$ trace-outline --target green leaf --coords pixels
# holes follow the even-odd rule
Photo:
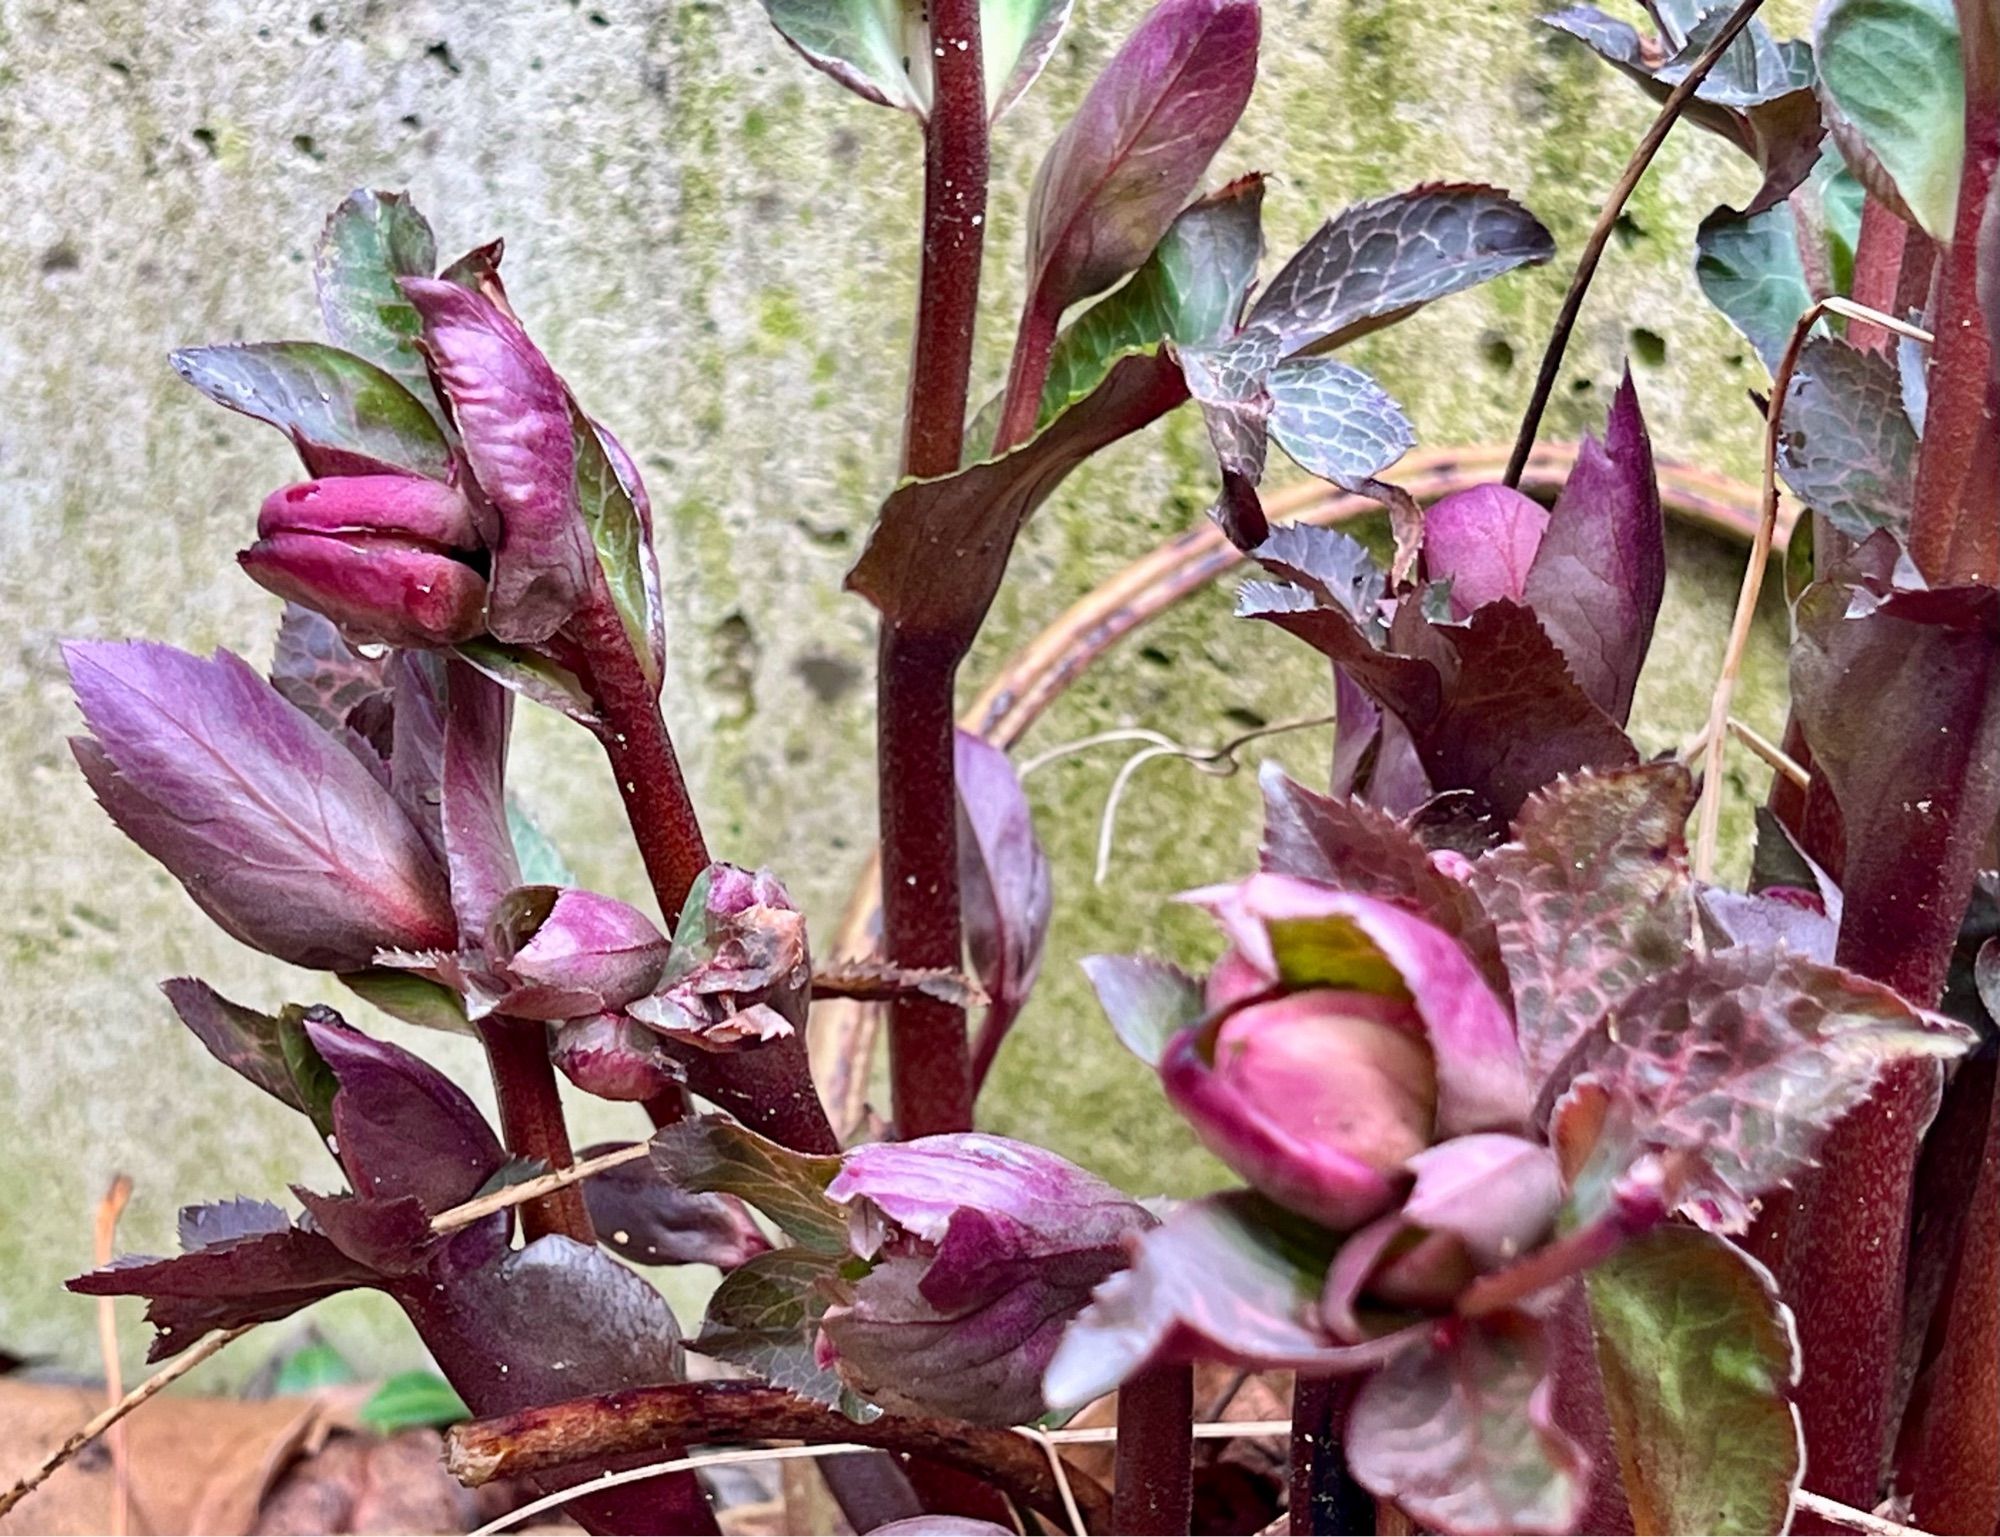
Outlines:
[[[574,887],[580,884],[576,875],[552,840],[515,797],[510,794],[506,800],[506,813],[510,837],[515,849],[523,884],[563,887]]]
[[[380,1434],[390,1434],[407,1428],[448,1425],[472,1419],[471,1411],[447,1381],[430,1371],[412,1371],[389,1377],[358,1411],[363,1422]]]
[[[648,535],[632,496],[623,483],[595,426],[572,399],[569,404],[576,464],[575,475],[579,506],[617,609],[643,670],[655,689],[659,686],[663,659],[655,645],[653,602],[647,583]]]
[[[310,1394],[320,1389],[348,1384],[356,1380],[356,1372],[334,1346],[321,1341],[294,1352],[286,1358],[273,1380],[272,1393],[278,1396]]]
[[[435,269],[436,247],[430,226],[405,195],[364,190],[352,191],[330,215],[316,254],[314,272],[323,319],[333,341],[385,369],[422,402],[434,401],[424,360],[415,343],[422,329],[417,313],[396,285],[399,277],[431,277]]]
[[[1169,1039],[1199,1021],[1205,1009],[1202,985],[1177,967],[1145,956],[1093,955],[1081,963],[1120,1041],[1147,1065],[1157,1067]]]
[[[340,980],[357,995],[398,1020],[421,1027],[462,1034],[473,1032],[459,995],[442,984],[404,969],[378,967],[342,975]]]
[[[526,647],[509,645],[487,638],[466,642],[455,648],[455,654],[482,673],[526,699],[556,710],[585,727],[594,727],[599,723],[588,695],[575,675],[548,657]]]
[[[279,1046],[299,1099],[299,1106],[310,1119],[323,1138],[332,1139],[334,1135],[332,1104],[339,1087],[338,1080],[311,1040],[304,1025],[312,1010],[301,1005],[286,1005],[279,1017]]]
[[[1697,229],[1696,279],[1704,294],[1751,343],[1768,368],[1774,369],[1798,322],[1813,302],[1797,242],[1796,226],[1789,206],[1782,203],[1755,215],[1744,216],[1723,207],[1708,216]]]
[[[1917,222],[1935,239],[1948,241],[1952,234],[1964,148],[1964,89],[1959,30],[1953,0],[1831,0],[1820,12],[1814,45],[1823,87],[1830,100]],[[1836,139],[1855,161],[1842,125],[1836,123]],[[1854,169],[1865,184],[1870,180],[1866,161]]]
[[[733,1194],[765,1215],[800,1246],[824,1255],[850,1255],[848,1214],[825,1194],[827,1187],[842,1165],[839,1156],[799,1154],[723,1118],[705,1115],[665,1127],[654,1136],[652,1158],[670,1182],[688,1191]]]
[[[1914,496],[1918,437],[1905,408],[1898,365],[1892,356],[1858,349],[1830,336],[1814,335],[1802,347],[1784,408],[1777,464],[1788,485],[1811,510],[1822,514],[1842,533],[1858,541],[1880,528],[1890,528],[1901,539],[1908,527]]]
[[[1394,400],[1368,374],[1330,357],[1299,357],[1279,363],[1267,378],[1271,407],[1268,434],[1302,469],[1344,487],[1369,478],[1398,461],[1415,443],[1414,430]]]
[[[1263,177],[1251,174],[1197,201],[1179,215],[1150,257],[1129,281],[1083,313],[1057,340],[1039,408],[1038,429],[1093,391],[1120,357],[1167,341],[1195,346],[1234,330],[1262,251],[1261,209]]]
[[[431,414],[402,384],[374,364],[350,352],[317,342],[271,342],[182,349],[171,354],[171,363],[183,379],[217,403],[277,427],[291,438],[309,472],[316,476],[403,472],[443,480],[449,477],[451,456],[445,437]]]
[[[773,25],[809,62],[865,99],[911,112],[921,120],[929,114],[933,90],[932,48],[925,7],[917,0],[763,0]],[[990,117],[997,118],[1025,92],[1045,63],[1068,17],[1071,0],[983,0],[980,19],[983,75]]]
[[[1600,1365],[1628,1498],[1639,1532],[1773,1533],[1784,1530],[1804,1462],[1801,1430],[1791,1393],[1800,1372],[1796,1330],[1767,1270],[1725,1240],[1689,1227],[1661,1227],[1618,1252],[1587,1276]]]
[[[775,1386],[833,1408],[862,1423],[879,1417],[881,1410],[847,1388],[836,1372],[817,1364],[816,1343],[821,1318],[831,1300],[823,1284],[841,1276],[841,1259],[800,1249],[782,1249],[756,1255],[724,1276],[712,1297],[700,1335],[690,1346],[701,1354],[747,1368]]]

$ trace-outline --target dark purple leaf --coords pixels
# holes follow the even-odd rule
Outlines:
[[[1394,1500],[1420,1524],[1444,1532],[1564,1533],[1573,1530],[1581,1512],[1587,1472],[1587,1457],[1553,1422],[1547,1343],[1541,1323],[1524,1317],[1506,1316],[1467,1326],[1437,1344],[1402,1354],[1365,1382],[1350,1412],[1345,1446],[1354,1476],[1379,1497]]]
[[[1398,717],[1384,712],[1374,699],[1340,666],[1333,667],[1337,721],[1329,784],[1335,796],[1352,796],[1393,814],[1412,815],[1433,799],[1430,783],[1407,729]],[[1450,793],[1475,799],[1468,791]]]
[[[442,875],[409,819],[358,759],[229,652],[205,660],[155,644],[74,643],[64,650],[90,736],[73,739],[73,749],[100,802],[126,834],[175,874],[206,913],[235,938],[294,964],[334,971],[366,966],[383,947],[418,949],[451,944],[454,931]]]
[[[840,1259],[795,1247],[755,1255],[725,1276],[711,1298],[701,1332],[691,1344],[700,1353],[750,1370],[771,1384],[866,1422],[881,1412],[850,1389],[832,1368],[819,1362],[817,1347],[821,1320],[831,1300],[830,1286],[839,1278]]]
[[[1823,514],[1840,532],[1858,541],[1881,527],[1904,537],[1912,510],[1918,437],[1903,403],[1899,370],[1891,355],[1859,349],[1827,335],[1810,336],[1800,354],[1784,410],[1778,466],[1787,483],[1810,510]]]
[[[340,1084],[332,1106],[340,1159],[358,1194],[388,1200],[412,1195],[433,1215],[469,1199],[505,1160],[505,1152],[472,1101],[442,1074],[405,1050],[370,1038],[334,1019],[307,1023],[307,1035]]]
[[[1795,611],[1791,698],[1814,763],[1839,808],[1847,848],[1839,879],[1846,901],[1839,960],[1855,971],[1882,978],[1916,1000],[1933,1000],[1942,986],[1963,908],[1935,894],[1970,891],[2000,799],[2000,597],[1991,588],[1971,587],[1897,593],[1873,604],[1864,591],[1823,581],[1807,591]]]
[[[419,400],[432,400],[426,368],[416,345],[422,322],[396,284],[399,277],[429,278],[436,267],[435,241],[427,221],[404,194],[358,190],[349,194],[330,216],[315,253],[314,274],[323,320],[333,341],[392,373]]]
[[[1254,84],[1260,25],[1256,0],[1161,0],[1104,68],[1043,161],[1030,197],[1028,245],[1029,310],[1052,317],[1138,268],[1150,255],[1197,187],[1211,158],[1234,127]]]
[[[174,1258],[127,1257],[68,1282],[69,1290],[91,1296],[142,1296],[148,1299],[146,1318],[156,1331],[147,1360],[161,1361],[193,1345],[208,1331],[282,1319],[325,1297],[378,1282],[374,1271],[347,1258],[325,1236],[290,1226],[253,1227],[243,1224],[241,1211],[215,1216],[197,1208],[183,1214],[183,1229],[228,1234]]]
[[[1486,603],[1500,599],[1525,601],[1528,576],[1550,519],[1548,511],[1519,492],[1495,482],[1451,494],[1433,503],[1424,516],[1423,569],[1430,580],[1450,582],[1451,615],[1461,620]]]
[[[316,476],[398,473],[444,481],[452,470],[450,449],[431,412],[394,377],[355,355],[320,343],[302,341],[243,344],[181,349],[170,356],[181,378],[221,405],[277,427],[290,438],[309,474]]]
[[[1526,583],[1525,602],[1560,649],[1582,690],[1620,727],[1628,720],[1635,684],[1647,652],[1664,589],[1666,562],[1663,518],[1650,445],[1629,371],[1614,400],[1602,444],[1587,435],[1579,447],[1576,465],[1556,501]]]
[[[730,1196],[692,1193],[670,1184],[649,1160],[613,1167],[584,1180],[584,1194],[599,1241],[627,1260],[644,1265],[707,1264],[730,1271],[771,1249],[741,1203]],[[582,1161],[615,1150],[617,1143],[580,1148],[577,1156]]]
[[[505,792],[505,768],[512,711],[510,694],[463,661],[445,661],[447,700],[442,747],[440,817],[453,901],[462,935],[480,935],[501,898],[521,882],[521,872],[508,823]]]
[[[1092,394],[1033,439],[998,460],[981,462],[944,478],[903,483],[885,502],[866,548],[845,584],[871,602],[900,632],[934,639],[962,656],[997,593],[1015,538],[1029,517],[1075,467],[1107,445],[1143,427],[1188,398],[1177,366],[1164,356],[1146,355],[1121,359]]]
[[[421,1272],[390,1288],[457,1389],[476,1414],[495,1415],[567,1399],[680,1380],[684,1365],[679,1329],[673,1314],[654,1286],[600,1250],[551,1234],[512,1252],[503,1249],[440,1287]]]
[[[1201,984],[1175,966],[1143,956],[1087,956],[1081,963],[1119,1040],[1147,1065],[1157,1068],[1169,1040],[1198,1021],[1205,1011]]]
[[[284,1057],[280,1039],[280,1019],[232,1002],[196,978],[174,978],[161,985],[178,1016],[217,1060],[228,1066],[264,1092],[297,1110],[305,1107]]]
[[[1379,647],[1369,633],[1370,627],[1352,616],[1345,604],[1302,586],[1247,581],[1238,591],[1236,616],[1259,619],[1277,625],[1331,659],[1339,671],[1385,708],[1394,713],[1415,737],[1428,730],[1442,707],[1443,687],[1437,668],[1426,659],[1396,655]]]
[[[1441,709],[1426,722],[1403,715],[1431,784],[1438,789],[1468,789],[1482,796],[1500,815],[1513,817],[1532,793],[1567,773],[1625,767],[1637,762],[1637,752],[1622,730],[1574,681],[1561,652],[1530,609],[1502,599],[1479,609],[1465,626],[1434,626],[1410,603],[1399,607],[1393,642],[1399,650],[1433,657],[1443,677]],[[1392,698],[1378,691],[1377,700],[1394,709]],[[1357,681],[1369,687],[1370,675],[1356,670]]]
[[[1680,962],[1690,941],[1692,918],[1684,829],[1696,797],[1691,777],[1678,764],[1580,776],[1551,786],[1529,800],[1514,821],[1514,840],[1475,863],[1470,883],[1494,922],[1509,977],[1522,1052],[1535,1082],[1542,1084],[1585,1032],[1638,983]]]
[[[1052,896],[1049,863],[1036,837],[1028,802],[1006,753],[970,733],[958,731],[955,751],[959,817],[959,886],[967,952],[991,1002],[982,1033],[998,1040],[1024,1005],[1039,972],[1051,914]]]
[[[1259,865],[1267,872],[1300,877],[1384,900],[1414,913],[1458,939],[1498,998],[1509,998],[1509,979],[1493,924],[1468,885],[1441,872],[1417,837],[1384,811],[1355,801],[1320,796],[1291,780],[1276,765],[1267,763],[1259,774],[1265,804],[1265,828]]]
[[[270,1202],[238,1197],[212,1203],[183,1207],[177,1214],[177,1239],[184,1253],[227,1241],[284,1232],[292,1227],[292,1221],[281,1208]]]
[[[407,1275],[425,1267],[442,1241],[430,1228],[430,1219],[420,1202],[408,1195],[387,1200],[348,1195],[320,1195],[295,1185],[293,1189],[315,1225],[342,1253],[355,1262],[383,1275]],[[508,1219],[497,1214],[484,1220],[504,1233]]]
[[[1968,1049],[1970,1033],[1940,1016],[1919,1012],[1882,985],[1790,953],[1729,948],[1649,978],[1625,995],[1614,1015],[1580,1042],[1573,1059],[1581,1069],[1574,1093],[1603,1096],[1608,1124],[1594,1156],[1613,1175],[1638,1151],[1670,1152],[1685,1163],[1679,1195],[1715,1230],[1742,1231],[1759,1198],[1812,1165],[1821,1143],[1843,1115],[1864,1101],[1890,1066],[1909,1059],[1952,1060]]]
[[[1356,1346],[1338,1346],[1317,1319],[1331,1235],[1304,1227],[1251,1193],[1238,1191],[1184,1204],[1136,1242],[1132,1267],[1106,1280],[1067,1331],[1044,1376],[1044,1397],[1053,1408],[1074,1410],[1109,1392],[1149,1365],[1211,1359],[1254,1369],[1329,1373],[1373,1368],[1420,1343],[1427,1329],[1409,1330]]]
[[[764,1214],[798,1245],[819,1253],[845,1255],[849,1252],[847,1215],[825,1193],[842,1164],[837,1156],[799,1154],[720,1117],[689,1118],[661,1129],[653,1138],[653,1160],[665,1179],[680,1190],[732,1194]]]
[[[568,620],[587,594],[595,558],[579,498],[573,407],[559,378],[516,320],[483,297],[450,282],[407,278],[400,286],[424,320],[423,345],[448,400],[473,474],[497,516],[488,615],[490,631],[503,643],[543,642]]]
[[[1252,309],[1249,324],[1276,332],[1284,355],[1306,348],[1333,349],[1372,329],[1397,321],[1421,305],[1488,280],[1520,266],[1545,262],[1554,254],[1553,240],[1531,214],[1497,189],[1474,185],[1431,185],[1350,206],[1325,225],[1286,264]]]

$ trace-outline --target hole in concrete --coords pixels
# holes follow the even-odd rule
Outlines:
[[[425,56],[445,69],[447,73],[457,77],[461,72],[461,68],[453,56],[448,42],[443,39],[425,48]]]
[[[1667,342],[1662,335],[1646,327],[1635,327],[1629,334],[1629,342],[1633,355],[1645,366],[1658,367],[1665,363],[1667,355]]]
[[[862,669],[847,658],[822,654],[802,656],[794,664],[794,670],[812,694],[822,703],[832,705],[851,693],[861,681]]]
[[[42,273],[52,275],[76,270],[80,265],[80,255],[73,245],[64,239],[51,247],[40,257],[39,266]]]
[[[217,153],[217,134],[211,129],[203,125],[192,130],[191,136],[206,152],[212,159]]]
[[[1481,341],[1479,349],[1482,361],[1496,372],[1505,373],[1512,370],[1516,361],[1515,350],[1506,338],[1496,335],[1489,335]]]

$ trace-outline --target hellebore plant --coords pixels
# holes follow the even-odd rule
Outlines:
[[[1048,150],[1027,200],[1024,301],[1005,380],[973,389],[991,123],[1033,84],[1067,19],[1064,0],[937,0],[919,12],[830,0],[765,0],[776,29],[820,71],[922,127],[925,217],[901,467],[847,585],[879,613],[880,953],[821,972],[781,876],[712,859],[659,704],[670,652],[647,495],[632,457],[572,393],[507,300],[498,241],[439,269],[433,230],[403,196],[357,191],[332,214],[313,269],[330,340],[188,349],[173,363],[204,394],[286,433],[308,478],[267,495],[240,564],[286,604],[270,672],[138,641],[70,644],[80,770],[106,811],[230,935],[410,1023],[476,1036],[492,1066],[499,1132],[435,1069],[319,1007],[248,1008],[190,977],[164,984],[172,1009],[218,1060],[313,1122],[348,1189],[187,1208],[177,1257],[124,1259],[72,1282],[78,1292],[147,1297],[156,1359],[357,1287],[393,1297],[500,1450],[556,1492],[612,1467],[635,1475],[568,1502],[591,1531],[714,1532],[715,1515],[679,1450],[718,1438],[858,1440],[902,1455],[828,1463],[825,1477],[857,1529],[983,1529],[1001,1495],[1127,1533],[1191,1530],[1193,1362],[1294,1374],[1292,1530],[1785,1531],[1801,1490],[1945,1530],[2000,1531],[2000,1147],[1990,1009],[1999,1000],[2000,432],[1988,324],[2000,262],[2000,24],[1985,0],[1827,0],[1810,43],[1775,41],[1749,12],[1651,5],[1649,32],[1582,6],[1551,16],[1666,106],[1739,146],[1762,177],[1746,208],[1717,210],[1696,235],[1701,284],[1773,370],[1768,464],[1808,508],[1787,550],[1794,721],[1745,892],[1712,881],[1729,693],[1779,509],[1772,480],[1698,778],[1628,734],[1667,575],[1660,482],[1631,377],[1547,507],[1516,487],[1595,256],[1586,254],[1505,483],[1464,485],[1425,508],[1386,477],[1416,436],[1391,396],[1336,351],[1423,305],[1555,254],[1536,218],[1494,187],[1427,183],[1337,213],[1261,284],[1263,176],[1210,173],[1252,91],[1262,18],[1255,0],[1160,0],[1108,61]],[[1092,454],[1192,402],[1216,454],[1215,522],[1260,571],[1237,607],[1326,657],[1338,722],[1327,794],[1267,771],[1261,870],[1194,893],[1224,942],[1201,976],[1147,956],[1087,963],[1110,1023],[1242,1188],[1145,1206],[1047,1151],[973,1130],[975,1095],[1042,967],[1052,875],[1005,752],[955,728],[956,681],[1032,514]],[[661,916],[578,885],[506,792],[515,697],[562,712],[601,741]],[[816,995],[888,1004],[891,1104],[878,1138],[842,1148],[810,1074],[803,1039]],[[1387,565],[1350,536],[1267,517],[1260,491],[1273,441],[1301,470],[1385,509]],[[1112,1492],[1006,1434],[1116,1391],[1118,1434]],[[575,1176],[556,1076],[652,1118],[647,1154]],[[723,1277],[692,1336],[624,1262],[714,1265]]]

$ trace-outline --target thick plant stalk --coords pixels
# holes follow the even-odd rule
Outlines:
[[[988,173],[988,148],[978,0],[933,0],[929,10],[936,87],[927,125],[923,247],[904,446],[904,473],[924,478],[948,474],[959,468],[977,307]],[[953,736],[957,661],[970,637],[911,636],[884,619],[878,652],[878,770],[880,838],[884,875],[883,942],[889,963],[910,968],[957,967],[963,954],[958,904],[956,801]],[[964,1010],[919,995],[900,1000],[890,1008],[892,1106],[898,1132],[907,1137],[970,1128],[971,1096]]]
[[[1118,1390],[1113,1529],[1120,1534],[1185,1534],[1190,1530],[1192,1506],[1193,1367],[1181,1364],[1151,1367],[1129,1380]]]
[[[493,1016],[479,1022],[478,1031],[492,1072],[505,1146],[516,1157],[538,1160],[553,1171],[568,1168],[574,1159],[548,1049],[548,1028],[542,1022]],[[579,1185],[567,1185],[521,1205],[522,1230],[529,1241],[553,1232],[590,1246],[597,1242]]]
[[[1349,1473],[1342,1444],[1346,1417],[1360,1381],[1353,1377],[1317,1377],[1300,1375],[1294,1387],[1290,1460],[1289,1531],[1294,1534],[1312,1534],[1316,1537],[1361,1537],[1377,1529],[1375,1499]]]
[[[1897,296],[1909,228],[1900,217],[1872,196],[1865,200],[1855,255],[1851,297],[1861,306],[1896,314]],[[1850,322],[1845,339],[1861,350],[1885,352],[1894,346],[1894,336],[1884,328],[1867,321]]]

